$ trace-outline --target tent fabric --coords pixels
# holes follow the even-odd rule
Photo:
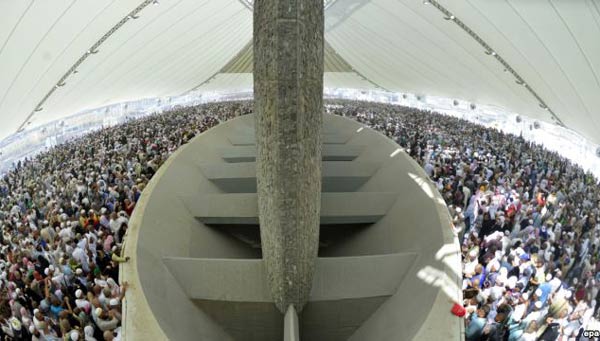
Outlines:
[[[329,68],[325,78],[325,86],[345,88],[374,88],[439,96],[502,107],[508,111],[551,123],[554,115],[565,125],[599,144],[600,109],[600,2],[591,0],[573,1],[512,0],[502,1],[447,0],[427,1],[403,0],[326,0],[326,49]],[[190,90],[216,87],[225,90],[246,89],[251,83],[252,1],[228,0],[159,0],[155,6],[154,0],[55,0],[51,1],[7,0],[0,3],[0,140],[22,128],[29,129],[83,110],[118,102],[148,97],[180,95]],[[500,60],[511,66],[508,72]],[[541,100],[550,110],[540,106]]]

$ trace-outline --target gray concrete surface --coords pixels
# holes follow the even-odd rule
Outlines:
[[[284,315],[291,304],[300,313],[309,296],[318,249],[321,184],[321,164],[323,101],[324,29],[324,4],[322,0],[256,0],[254,4],[253,38],[254,50],[254,88],[255,134],[257,150],[256,172],[262,253],[272,296],[277,307]]]
[[[239,162],[237,163],[223,163],[225,164],[204,163],[197,165],[205,177],[206,177],[224,191],[230,193],[257,193],[256,164],[253,162]],[[354,162],[350,165],[342,162],[336,162],[324,161],[322,164],[322,174],[321,192],[350,192],[355,191],[365,183],[375,172],[380,165],[373,163]]]
[[[256,144],[256,138],[254,132],[250,131],[251,132],[245,132],[241,134],[232,135],[228,137],[229,140],[233,146],[240,146],[242,147],[247,146],[251,146]],[[321,137],[323,145],[343,145],[351,138],[351,134],[347,134],[322,133]]]
[[[315,275],[310,295],[310,302],[343,300],[387,296],[392,296],[396,291],[404,276],[416,259],[417,255],[413,252],[361,257],[345,257],[317,258]],[[273,302],[268,290],[263,259],[226,259],[165,257],[164,261],[169,271],[175,278],[190,299],[235,302]]]
[[[246,116],[224,123],[199,136],[181,148],[162,166],[144,191],[131,220],[124,253],[133,259],[121,266],[122,279],[131,283],[126,299],[124,336],[126,340],[281,340],[284,336],[284,317],[269,299],[270,293],[266,286],[256,286],[247,282],[257,276],[254,266],[246,267],[244,263],[261,264],[261,250],[225,231],[226,227],[212,227],[204,224],[195,217],[190,203],[207,195],[223,198],[212,207],[206,200],[202,205],[233,213],[247,206],[225,200],[229,195],[204,176],[197,165],[201,163],[224,163],[221,150],[232,146],[227,137],[233,129],[253,129],[253,116]],[[355,193],[373,198],[356,203],[357,210],[362,203],[374,201],[382,193],[393,194],[384,216],[372,224],[356,228],[346,225],[321,228],[337,235],[320,248],[317,263],[339,261],[328,273],[335,274],[346,290],[358,293],[342,300],[332,292],[322,292],[318,301],[310,299],[298,316],[301,340],[461,340],[461,320],[449,313],[451,305],[443,291],[438,287],[424,283],[416,275],[418,271],[428,266],[441,270],[458,285],[460,281],[460,260],[457,243],[451,229],[446,207],[421,168],[403,152],[394,153],[399,147],[387,138],[369,129],[357,132],[360,124],[341,117],[324,115],[324,128],[352,133],[347,145],[365,148],[354,161],[339,161],[349,167],[354,163],[373,163],[379,165],[377,171]],[[365,256],[394,258],[396,254],[414,254],[414,261],[381,267],[387,261],[379,259],[366,269],[374,272],[360,274],[346,259]],[[355,277],[373,279],[374,287],[378,282],[379,270],[398,280],[396,288],[383,291],[365,287]],[[182,277],[193,266],[184,264],[195,260],[204,262],[190,278]],[[445,246],[456,247],[443,259],[436,258],[436,253]],[[312,288],[328,287],[318,284],[321,265],[317,265]],[[232,267],[237,271],[223,271],[225,261],[231,261]],[[239,276],[227,281],[224,274],[238,271]],[[245,301],[257,296],[256,292],[263,296],[262,302]],[[341,196],[337,200],[344,200],[345,193],[324,193]]]
[[[290,305],[285,315],[284,330],[284,341],[300,341],[298,318],[297,313],[293,305]]]
[[[337,145],[329,144],[324,144],[322,151],[322,161],[352,161],[366,148],[363,146]],[[224,160],[229,163],[246,162],[255,162],[256,158],[256,145],[248,145],[244,146],[225,147],[219,150]]]
[[[373,192],[350,192],[346,193],[322,193],[320,216],[320,225],[357,224],[372,224],[384,217],[397,199],[397,193]],[[256,193],[228,193],[224,194],[216,194],[196,195],[181,199],[191,214],[205,224],[220,225],[258,225],[258,202]]]

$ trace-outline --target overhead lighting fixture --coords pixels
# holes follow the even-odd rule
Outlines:
[[[128,15],[129,20],[130,19],[133,19],[134,20],[139,18],[139,16],[133,15]]]
[[[96,54],[100,51],[96,49],[97,50],[88,50],[87,53],[90,54]]]
[[[75,71],[74,69],[72,73],[75,74],[79,73],[79,71],[75,69]]]
[[[159,5],[159,1],[158,0],[154,0],[152,4],[155,5]]]
[[[447,20],[454,20],[455,18],[455,16],[453,15],[449,15],[451,16],[444,16],[444,19]]]
[[[548,109],[546,105],[542,103],[539,104],[540,108],[544,109]]]
[[[39,112],[43,110],[43,107],[38,107],[33,111],[38,112]]]
[[[66,82],[63,82],[59,83],[55,86],[58,88],[58,87],[62,87],[66,85]]]
[[[523,80],[518,79],[514,81],[516,82],[516,83],[520,85],[526,84],[522,81]]]

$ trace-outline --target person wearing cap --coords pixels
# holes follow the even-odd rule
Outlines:
[[[117,298],[111,298],[109,301],[108,306],[108,310],[112,312],[115,317],[116,318],[120,321],[122,320],[121,309],[121,304],[119,299]]]
[[[524,321],[529,322],[533,321],[540,322],[540,320],[546,315],[542,313],[542,309],[543,305],[541,301],[537,300],[535,300],[536,296],[537,295],[533,295],[531,299],[535,301],[531,305],[531,310],[528,309],[528,311],[523,319]]]
[[[76,307],[80,308],[81,309],[85,312],[89,314],[91,311],[91,303],[86,299],[82,290],[78,288],[75,292],[75,298],[76,296],[75,303]]]
[[[118,325],[120,321],[117,319],[111,311],[106,312],[100,307],[95,308],[97,309],[92,310],[92,317],[94,321],[100,330],[104,332],[110,330],[114,330]]]
[[[67,339],[70,341],[78,341],[80,340],[80,336],[78,331],[76,330],[74,330],[67,334],[69,338]]]
[[[94,336],[94,327],[90,325],[86,325],[84,329],[84,341],[98,341]]]

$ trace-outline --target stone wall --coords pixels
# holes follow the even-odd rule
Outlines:
[[[321,180],[321,142],[323,78],[323,33],[324,21],[322,0],[256,0],[254,7],[254,80],[257,150],[257,180],[262,247],[270,289],[276,305],[283,314],[291,303],[300,311],[307,300],[310,292],[318,246]]]

